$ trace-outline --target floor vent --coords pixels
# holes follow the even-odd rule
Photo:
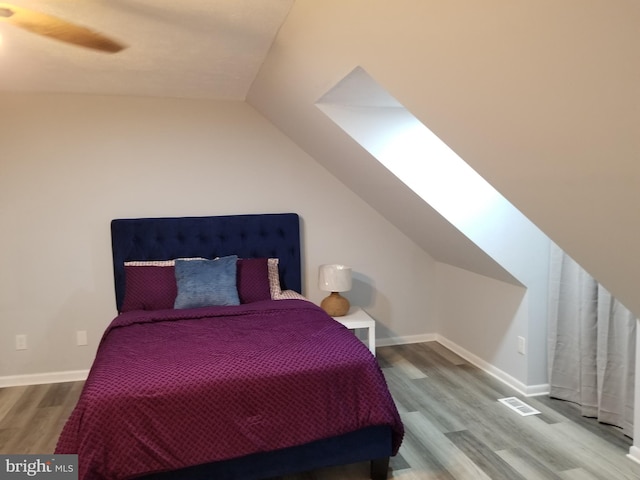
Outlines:
[[[540,414],[541,412],[533,408],[519,399],[515,397],[509,397],[507,398],[498,399],[498,401],[520,414],[522,416],[524,416]]]

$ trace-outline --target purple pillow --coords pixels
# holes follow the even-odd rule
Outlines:
[[[173,309],[177,295],[174,261],[145,262],[129,262],[130,265],[125,264],[125,278],[126,282],[124,299],[121,311]],[[237,286],[240,303],[248,303],[271,299],[268,268],[268,261],[265,257],[254,259],[238,259],[237,264]]]
[[[137,310],[150,310],[173,309],[175,300],[177,295],[177,286],[175,276],[175,266],[131,266],[125,265],[125,280],[126,282],[124,299],[122,307],[122,312]]]
[[[263,300],[270,300],[271,298],[268,269],[267,258],[254,258],[250,259],[239,259],[237,263],[237,285],[239,298],[241,304],[255,302]]]

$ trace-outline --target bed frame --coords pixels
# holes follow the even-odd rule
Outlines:
[[[125,275],[124,262],[135,260],[145,261],[173,259],[183,257],[201,257],[211,259],[228,255],[237,255],[241,258],[278,258],[281,283],[283,288],[293,290],[302,293],[301,284],[302,277],[299,218],[297,214],[287,213],[283,214],[265,214],[198,217],[116,219],[111,222],[112,246],[115,290],[117,307],[120,312],[124,298],[125,286]]]
[[[117,308],[121,310],[125,288],[124,262],[135,260],[165,260],[183,257],[197,257],[212,258],[234,254],[242,258],[278,257],[282,288],[302,292],[300,220],[296,213],[198,217],[121,219],[113,220],[111,224],[115,291]],[[234,459],[145,476],[145,480],[208,480],[214,478],[218,480],[256,480],[312,470],[324,467],[371,461],[371,479],[382,480],[387,478],[389,458],[392,453],[392,433],[390,427],[369,427],[346,434],[282,450],[262,452]]]

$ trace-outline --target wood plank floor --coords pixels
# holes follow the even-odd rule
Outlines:
[[[406,435],[399,455],[391,460],[390,478],[398,480],[481,480],[485,479],[500,480],[633,480],[640,479],[640,466],[626,457],[632,442],[618,430],[581,417],[574,405],[544,397],[527,398],[516,395],[510,389],[435,342],[377,348],[378,358],[405,425]],[[0,453],[48,453],[53,451],[59,432],[76,402],[83,382],[66,383],[0,389]],[[281,480],[363,480],[368,478],[368,464],[354,465],[325,469],[287,477]],[[522,417],[499,403],[497,398],[517,396],[539,411],[540,415]]]

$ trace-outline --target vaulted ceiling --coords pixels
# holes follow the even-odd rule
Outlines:
[[[219,99],[247,101],[380,213],[437,259],[498,278],[503,274],[493,261],[407,188],[326,117],[314,104],[356,66],[362,66],[370,75],[636,313],[640,313],[640,221],[640,64],[636,48],[640,43],[640,3],[630,0],[508,2],[503,0],[479,2],[407,0],[189,0],[171,3],[163,0],[16,0],[16,5],[54,15],[109,35],[128,47],[113,55],[62,43],[14,26],[0,16],[0,92],[55,92]]]
[[[19,15],[7,18],[0,15],[0,91],[89,93],[98,94],[243,100],[294,0],[190,0],[175,2],[164,0],[14,0],[13,5],[56,17],[105,35],[126,47],[117,53],[106,53],[55,40],[14,24]]]
[[[358,65],[459,155],[636,314],[640,314],[640,221],[640,64],[636,46],[640,44],[640,3],[632,1],[558,2],[551,0],[532,2],[446,2],[415,0],[388,2],[381,0],[296,1],[247,97],[247,101],[404,232],[439,259],[483,273],[486,266],[473,247],[450,232],[452,228],[356,144],[318,109],[314,103]]]

